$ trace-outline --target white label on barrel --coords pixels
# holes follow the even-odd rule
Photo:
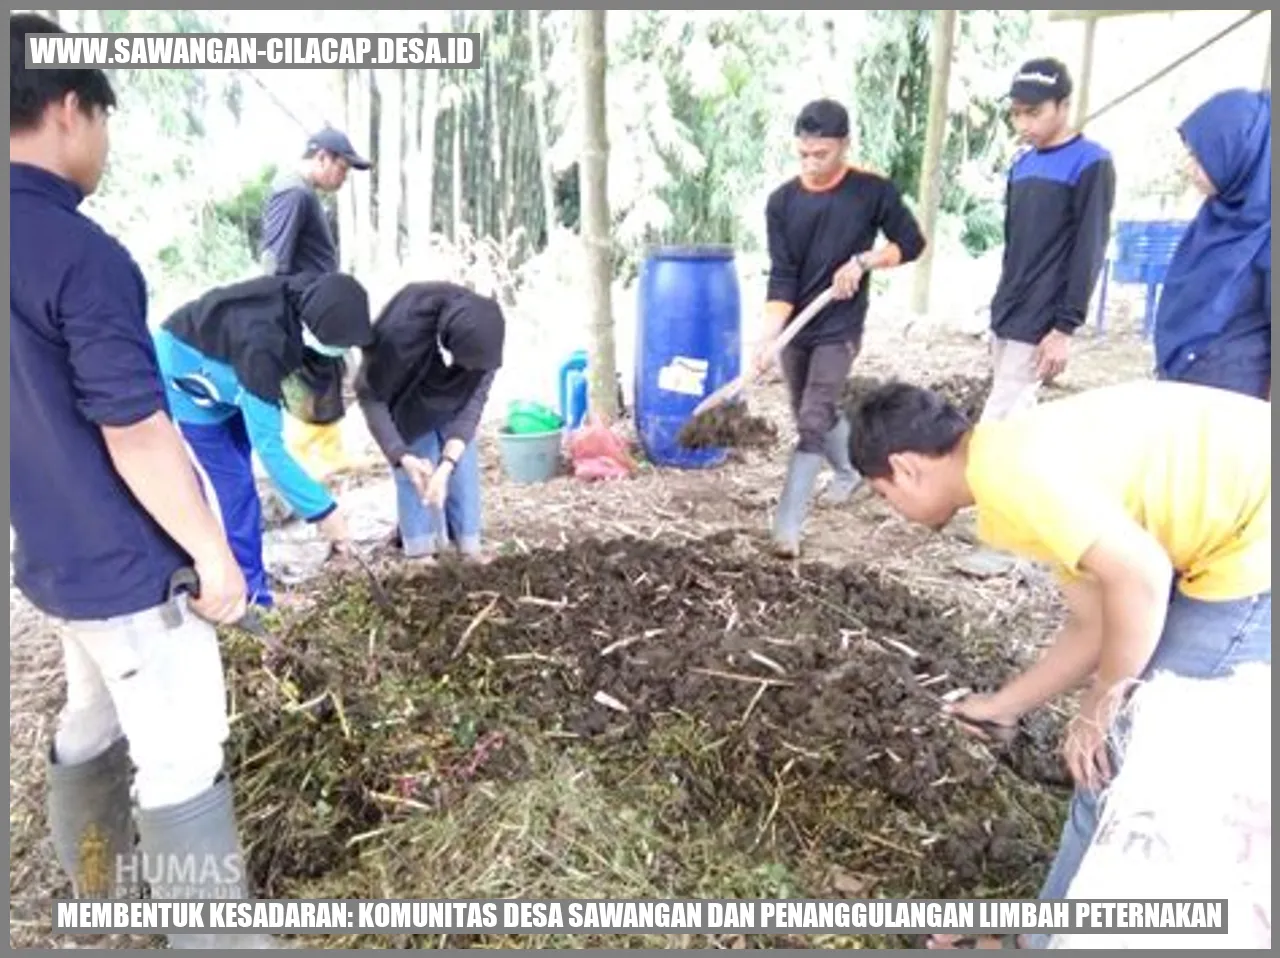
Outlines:
[[[677,356],[666,366],[660,369],[658,375],[658,387],[666,391],[701,397],[705,390],[705,381],[708,369],[708,361],[706,360]]]

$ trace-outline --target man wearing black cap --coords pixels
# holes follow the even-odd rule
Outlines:
[[[1069,117],[1072,82],[1065,65],[1053,58],[1027,61],[1014,77],[1009,94],[1011,120],[1020,140],[1029,147],[1015,158],[1007,181],[1004,260],[1000,280],[991,305],[993,384],[982,419],[1002,419],[1034,404],[1040,383],[1054,379],[1066,366],[1071,334],[1085,322],[1090,298],[1104,262],[1115,192],[1115,171],[1109,151],[1070,128]]]
[[[367,171],[372,164],[357,153],[346,135],[337,129],[327,127],[309,138],[300,169],[283,172],[275,182],[263,215],[262,253],[265,270],[269,275],[288,275],[336,272],[339,268],[337,247],[317,191],[336,192],[345,183],[349,170]]]
[[[262,217],[262,263],[266,274],[290,276],[339,272],[338,247],[317,191],[332,193],[343,187],[350,169],[365,171],[371,167],[370,161],[359,155],[344,132],[327,126],[309,138],[300,168],[283,171],[275,182]],[[347,368],[343,357],[334,357],[306,373],[308,388],[326,399],[320,405],[332,410],[337,419],[304,423],[291,418],[288,422],[289,444],[299,458],[310,463],[317,473],[337,470],[346,465],[340,425],[343,412],[342,391]]]
[[[916,260],[926,245],[918,224],[891,180],[848,164],[849,115],[840,103],[825,98],[805,105],[793,125],[801,174],[776,188],[766,203],[767,238],[771,263],[763,332],[753,360],[756,372],[763,372],[775,359],[774,342],[788,321],[831,286],[835,298],[788,344],[779,357],[799,435],[776,514],[773,535],[776,550],[785,557],[798,555],[801,529],[824,458],[835,472],[823,496],[824,505],[845,502],[861,481],[849,461],[849,424],[837,408],[843,387],[860,346],[869,297],[868,273]],[[872,250],[881,231],[890,242]]]

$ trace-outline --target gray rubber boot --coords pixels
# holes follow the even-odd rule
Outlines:
[[[862,482],[862,478],[852,465],[849,454],[850,424],[847,418],[841,413],[834,427],[824,436],[824,454],[835,472],[819,499],[820,504],[827,506],[836,506],[846,503]]]
[[[140,870],[150,885],[152,900],[222,899],[244,901],[250,899],[247,868],[239,838],[230,779],[223,774],[211,788],[183,804],[138,811],[138,825],[145,862]],[[272,949],[281,947],[272,936],[260,934],[209,933],[168,935],[169,947],[173,949]]]
[[[116,865],[133,853],[135,841],[131,802],[131,767],[126,739],[120,737],[104,753],[86,762],[70,765],[58,763],[54,748],[49,750],[47,772],[47,811],[56,857],[72,883],[75,897],[101,899],[138,896],[119,893],[120,872]]]
[[[781,556],[798,557],[803,523],[807,513],[811,496],[824,459],[823,455],[796,451],[792,454],[782,494],[776,512],[773,533],[774,548]]]

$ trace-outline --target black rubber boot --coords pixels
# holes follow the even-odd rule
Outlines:
[[[818,500],[823,506],[836,506],[846,503],[862,482],[862,478],[852,466],[849,454],[850,423],[842,413],[833,427],[824,437],[824,454],[835,472]]]
[[[782,556],[798,557],[803,524],[806,517],[813,490],[824,459],[822,455],[797,451],[792,454],[782,494],[778,505],[773,528],[773,542],[775,550]]]
[[[137,820],[145,862],[138,869],[150,886],[153,900],[187,900],[192,899],[249,900],[249,877],[239,838],[230,779],[224,775],[209,789],[181,805],[139,811]],[[173,949],[272,949],[281,947],[272,935],[211,933],[169,935],[169,946]]]
[[[137,896],[120,894],[118,864],[132,855],[135,841],[130,792],[131,768],[126,740],[120,737],[103,753],[87,762],[72,764],[60,764],[52,747],[49,752],[47,774],[47,811],[56,857],[72,883],[75,897],[101,899]]]

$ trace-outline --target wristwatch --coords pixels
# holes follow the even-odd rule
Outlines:
[[[869,262],[869,258],[867,253],[863,252],[858,254],[854,258],[854,260],[864,272],[870,272],[872,268]]]

